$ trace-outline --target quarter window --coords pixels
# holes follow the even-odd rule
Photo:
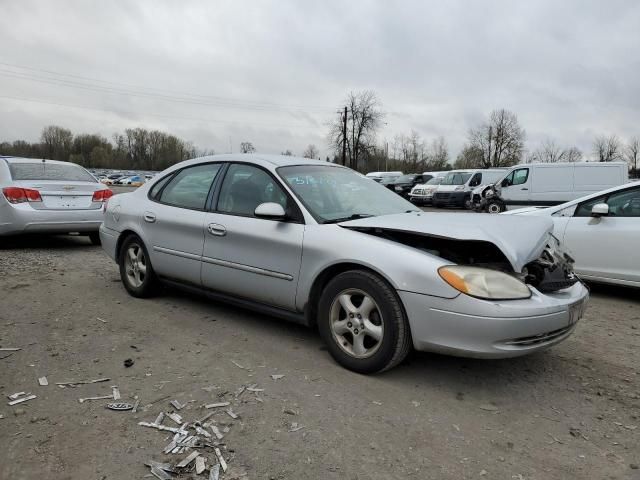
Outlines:
[[[160,195],[159,201],[163,203],[178,207],[199,210],[204,210],[206,202],[212,183],[220,168],[221,164],[206,164],[185,168],[173,176],[162,191]]]
[[[279,203],[287,212],[288,199],[287,195],[271,176],[263,170],[254,166],[245,164],[232,164],[228,169],[221,188],[217,208],[219,212],[243,216],[253,216],[257,206],[263,203],[270,202]]]

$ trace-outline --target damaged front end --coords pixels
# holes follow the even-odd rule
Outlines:
[[[552,234],[548,234],[546,243],[540,255],[536,259],[525,264],[520,272],[516,271],[504,252],[494,243],[484,240],[464,240],[412,232],[375,228],[350,227],[351,229],[379,237],[414,248],[461,266],[469,266],[496,270],[510,275],[543,293],[551,293],[571,287],[579,280],[573,271],[574,260],[566,253],[557,240]]]
[[[579,281],[573,270],[574,259],[563,249],[559,242],[554,236],[550,234],[549,240],[542,253],[537,259],[527,264],[523,269],[521,274],[521,278],[525,283],[534,287],[541,292],[548,293],[565,289],[570,287]]]

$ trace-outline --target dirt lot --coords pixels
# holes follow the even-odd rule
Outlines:
[[[16,353],[0,352],[0,394],[31,391],[39,398],[16,406],[0,405],[0,479],[143,479],[150,471],[142,464],[149,459],[164,460],[162,452],[172,435],[137,425],[138,421],[153,421],[160,411],[170,412],[169,399],[189,404],[179,412],[188,422],[204,416],[203,404],[227,399],[241,418],[233,420],[223,412],[214,416],[220,426],[230,424],[223,453],[231,467],[225,478],[300,479],[494,478],[499,479],[609,479],[640,478],[640,355],[640,296],[634,291],[600,287],[594,290],[589,310],[570,340],[546,352],[515,360],[481,361],[415,353],[404,364],[385,374],[366,377],[347,372],[332,361],[315,331],[171,290],[152,300],[133,300],[121,286],[117,269],[100,250],[81,236],[7,239],[0,244],[0,347],[21,347]],[[140,397],[138,413],[105,410],[107,400],[79,403],[78,398],[109,394],[117,384],[125,402]],[[62,389],[55,382],[74,381],[109,377],[111,381]],[[255,384],[265,392],[234,395],[240,386]],[[47,375],[50,386],[38,386],[37,377]],[[136,364],[125,369],[123,360],[131,358]],[[272,374],[286,375],[274,381]]]

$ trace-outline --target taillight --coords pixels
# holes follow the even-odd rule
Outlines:
[[[102,190],[98,190],[94,192],[92,199],[93,202],[106,202],[109,198],[113,196],[113,192],[109,189],[104,189]]]
[[[17,187],[7,187],[2,189],[4,195],[8,202],[14,204],[29,202],[43,202],[39,191],[34,189],[30,189]]]

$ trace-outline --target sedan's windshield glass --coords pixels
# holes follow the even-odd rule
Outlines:
[[[367,217],[401,213],[409,211],[420,211],[413,205],[387,188],[351,170],[339,167],[302,165],[298,166],[282,167],[277,170],[280,175],[313,216],[321,223]]]
[[[98,182],[89,172],[78,166],[73,164],[64,164],[45,162],[32,163],[10,163],[9,167],[12,179],[30,181],[32,180],[71,181]]]
[[[446,175],[442,181],[441,185],[464,185],[468,181],[472,174],[473,173],[467,172],[453,172]]]
[[[404,175],[396,179],[395,183],[409,183],[413,181],[416,176],[417,175]]]
[[[438,185],[442,183],[444,177],[435,177],[426,182],[426,185]]]

